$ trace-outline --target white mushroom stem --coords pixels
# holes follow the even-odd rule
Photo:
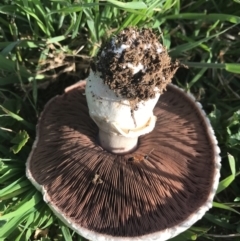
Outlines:
[[[102,148],[111,152],[114,153],[120,154],[127,153],[133,150],[137,147],[138,137],[132,137],[134,138],[128,137],[126,137],[122,135],[117,135],[112,133],[106,132],[100,129],[99,132],[99,142]]]
[[[155,126],[156,118],[153,114],[153,109],[159,99],[160,93],[156,88],[156,97],[145,101],[140,101],[137,105],[137,110],[131,111],[132,109],[130,102],[128,99],[121,97],[117,97],[115,92],[106,85],[104,83],[100,76],[100,73],[91,71],[89,77],[87,78],[86,95],[89,111],[91,117],[99,127],[99,141],[101,146],[105,149],[113,153],[123,154],[133,150],[137,146],[138,138],[141,135],[147,134],[153,130]]]

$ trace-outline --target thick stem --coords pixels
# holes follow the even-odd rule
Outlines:
[[[105,85],[99,73],[91,71],[86,86],[86,96],[90,115],[99,128],[99,138],[100,144],[103,148],[112,153],[121,154],[129,152],[133,150],[137,147],[138,137],[150,132],[154,129],[156,118],[153,114],[153,109],[157,102],[160,94],[156,89],[156,97],[145,101],[139,101],[137,110],[132,110],[130,101],[126,98],[116,96],[115,92]]]
[[[100,129],[99,132],[99,141],[101,146],[106,150],[112,153],[119,154],[123,154],[128,153],[136,149],[138,140],[138,137],[132,137],[132,138],[105,132]]]

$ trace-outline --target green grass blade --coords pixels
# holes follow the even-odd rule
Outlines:
[[[217,194],[224,190],[235,180],[236,174],[236,169],[235,160],[233,156],[229,154],[228,153],[228,158],[229,164],[232,174],[220,182],[216,193]]]
[[[194,77],[189,83],[188,85],[188,89],[189,91],[191,87],[201,78],[202,78],[202,77],[206,71],[208,69],[206,68],[202,68]]]
[[[189,67],[198,68],[205,68],[220,69],[224,69],[228,71],[229,72],[239,74],[240,72],[240,64],[223,63],[201,63],[187,62],[183,61],[181,62]]]
[[[15,64],[14,62],[10,60],[5,58],[4,56],[0,54],[0,60],[1,70],[4,70],[10,72],[16,72],[15,68]],[[27,69],[22,66],[20,66],[20,73],[23,78],[27,78],[31,76],[33,75],[27,71]],[[18,83],[18,80],[17,77],[15,83]],[[1,86],[1,82],[0,84]]]
[[[219,203],[217,202],[213,202],[213,207],[222,209],[237,213],[239,216],[240,214],[240,212],[239,212],[234,209],[230,207],[225,204]]]
[[[18,191],[18,195],[26,190],[26,188],[30,188],[31,186],[30,182],[24,178],[22,177],[17,180],[13,182],[4,188],[0,190],[0,200],[7,199],[13,197]]]
[[[35,126],[32,124],[26,121],[21,117],[19,115],[15,114],[7,109],[1,105],[0,104],[0,109],[2,109],[2,111],[6,113],[9,117],[11,117],[16,120],[20,122],[24,125],[28,127],[30,129],[35,129]]]
[[[62,36],[58,36],[51,38],[47,39],[46,45],[47,44],[58,43],[66,39],[67,37],[68,36],[60,35]]]
[[[24,198],[21,203],[17,208],[16,211],[11,212],[0,216],[0,220],[6,220],[6,221],[17,216],[22,215],[28,211],[28,209],[30,209],[32,208],[42,200],[42,197],[40,193],[34,190],[28,193],[27,197]]]
[[[34,212],[31,212],[28,216],[26,220],[26,222],[23,229],[21,233],[17,238],[16,241],[20,241],[22,240],[22,236],[24,235],[25,232],[25,240],[29,240],[31,233],[29,236],[27,231],[26,233],[26,231],[31,224],[34,220]]]
[[[79,29],[80,23],[81,25],[82,16],[82,12],[79,12],[77,18],[77,19],[74,26],[72,35],[72,39],[73,39],[77,36]]]
[[[223,69],[225,68],[225,64],[215,63],[209,63],[205,62],[207,63],[198,62],[200,63],[196,62],[197,63],[193,62],[189,62],[183,61],[181,62],[189,67],[198,68],[206,68],[219,69]]]
[[[29,215],[37,210],[37,206],[35,205],[30,208],[27,208],[25,212],[20,215],[16,216],[12,218],[7,222],[5,223],[3,227],[1,227],[0,238],[0,239],[4,239],[8,237],[11,233],[15,231],[17,226],[22,222],[26,220],[29,216]],[[36,193],[33,198],[33,199],[39,199],[35,196],[39,195],[42,196],[38,193]],[[37,201],[36,202],[37,204]]]
[[[231,224],[230,224],[224,220],[221,220],[221,219],[217,217],[217,215],[215,216],[209,213],[206,213],[204,216],[204,218],[217,225],[226,229],[235,229],[235,226]]]
[[[40,227],[43,229],[44,229],[50,226],[51,224],[52,226],[52,224],[56,219],[56,218],[51,212],[51,216],[49,216],[47,222],[42,226]]]
[[[3,172],[0,172],[0,184],[2,184],[11,178],[20,174],[22,174],[23,169],[21,168],[9,168],[5,170],[2,176],[1,173]]]
[[[107,3],[110,3],[115,6],[119,8],[128,9],[146,9],[147,7],[147,6],[144,2],[140,1],[134,2],[122,2],[114,0],[106,0]]]
[[[16,228],[19,224],[20,223],[26,219],[29,214],[32,210],[30,208],[26,213],[21,216],[18,216],[12,219],[7,223],[5,223],[3,227],[1,227],[0,239],[5,240],[5,238],[7,238],[10,234],[16,230]]]
[[[232,155],[228,153],[228,157],[229,165],[233,176],[234,175],[235,177],[236,173],[236,164],[234,163],[236,163],[235,159]]]
[[[217,33],[210,36],[197,41],[184,44],[183,44],[172,49],[168,52],[172,55],[170,56],[177,56],[181,54],[182,53],[197,47],[201,44],[210,40],[224,33],[234,27],[235,25],[230,26],[232,27],[227,28],[222,31]]]
[[[43,207],[43,211],[41,213],[39,221],[37,225],[39,225],[37,226],[42,228],[40,229],[43,229],[47,227],[52,223],[54,219],[52,213],[52,212],[47,205],[44,205]]]
[[[216,193],[217,194],[221,192],[227,188],[235,179],[235,176],[233,175],[231,175],[229,176],[220,182],[217,190]]]
[[[1,51],[1,55],[6,57],[15,47],[19,45],[20,41],[15,41],[17,42],[13,42],[8,45]]]
[[[218,20],[223,21],[227,21],[234,24],[240,23],[240,17],[238,16],[231,15],[227,14],[221,14],[223,13],[217,14],[218,13],[214,14],[210,13],[211,14],[203,13],[181,13],[183,14],[170,15],[163,18],[168,19],[188,19],[205,20],[216,21]]]
[[[4,48],[9,46],[9,45],[22,47],[25,48],[39,48],[44,47],[46,42],[44,41],[39,41],[23,40],[18,40],[20,41],[10,42],[0,42],[0,48]]]
[[[66,227],[60,220],[59,223],[64,239],[69,241],[73,241],[73,240],[68,227]]]
[[[32,17],[36,22],[37,24],[43,32],[44,34],[45,32],[46,36],[50,37],[51,35],[50,31],[49,30],[39,17],[38,17],[36,13],[33,12],[31,8],[22,6],[18,4],[17,4],[20,9],[28,15]],[[30,21],[31,21],[30,17],[29,20]]]
[[[225,69],[230,72],[238,74],[240,74],[240,64],[234,64],[228,63],[225,65]]]
[[[11,149],[14,153],[15,154],[16,154],[24,147],[27,142],[29,138],[29,137],[28,133],[24,130],[16,134],[16,136],[10,141],[15,145],[11,147]]]

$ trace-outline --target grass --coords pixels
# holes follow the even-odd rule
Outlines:
[[[171,56],[179,59],[190,68],[178,70],[173,82],[187,91],[191,91],[202,104],[208,115],[215,131],[221,150],[222,161],[221,180],[212,208],[203,218],[187,231],[172,239],[172,241],[197,240],[240,240],[240,193],[239,182],[240,121],[240,4],[239,0],[211,0],[207,1],[203,0],[150,0],[129,2],[113,0],[100,1],[62,0],[3,0],[0,4],[0,240],[28,241],[26,240],[57,241],[61,240],[76,241],[84,240],[60,222],[52,213],[42,199],[41,194],[30,184],[25,175],[25,163],[32,146],[35,136],[35,125],[44,105],[51,97],[62,92],[66,86],[86,77],[90,59],[95,55],[101,44],[111,35],[128,26],[148,27],[153,29],[167,48]]]

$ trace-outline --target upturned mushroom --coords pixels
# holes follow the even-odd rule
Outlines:
[[[134,28],[127,28],[111,39],[99,52],[91,67],[90,74],[86,81],[82,81],[66,89],[64,94],[53,98],[46,106],[38,122],[36,139],[31,153],[27,161],[27,176],[42,193],[46,202],[56,215],[67,225],[84,237],[92,241],[137,240],[156,240],[163,241],[175,236],[187,229],[203,216],[211,206],[218,185],[220,168],[220,151],[213,130],[207,117],[200,104],[189,94],[169,83],[180,64],[172,61],[166,50],[159,42],[151,30],[147,29],[138,30]]]

